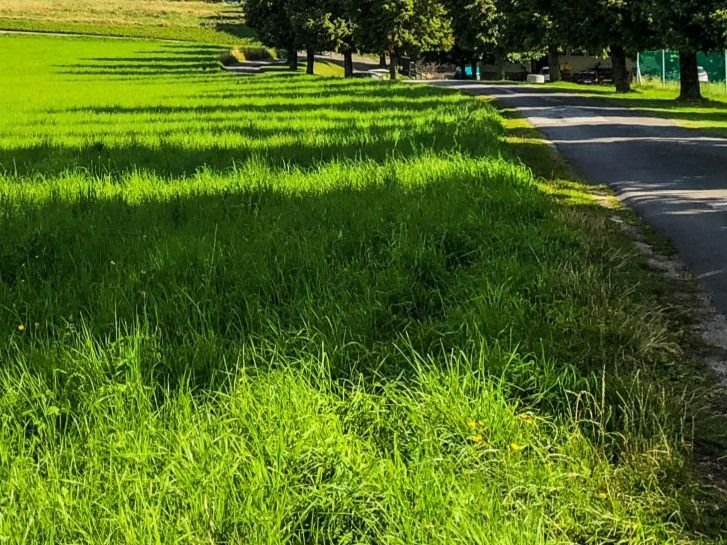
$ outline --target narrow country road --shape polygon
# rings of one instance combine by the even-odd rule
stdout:
[[[586,181],[610,185],[621,200],[672,242],[687,267],[703,284],[719,313],[727,314],[727,139],[709,136],[703,131],[681,127],[673,120],[650,116],[648,112],[640,112],[608,103],[602,99],[586,98],[577,94],[549,91],[545,88],[526,87],[515,85],[493,85],[447,81],[435,85],[454,87],[475,95],[490,95],[506,107],[515,108],[548,138]]]

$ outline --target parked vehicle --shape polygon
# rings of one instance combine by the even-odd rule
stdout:
[[[385,68],[378,68],[376,69],[372,69],[367,72],[372,77],[378,79],[388,79],[390,74],[389,69]]]
[[[578,72],[575,77],[575,82],[579,84],[599,84],[599,77],[597,72],[592,70]]]
[[[698,66],[698,81],[701,83],[709,83],[709,76],[706,70],[702,66]]]
[[[480,80],[481,78],[480,67],[477,68],[477,77],[473,78],[473,71],[471,65],[467,65],[465,68],[464,78],[462,75],[461,68],[459,67],[455,70],[454,79],[474,79]]]
[[[598,78],[598,83],[603,84],[613,84],[614,82],[613,70],[606,68],[604,69],[597,69],[596,71]]]

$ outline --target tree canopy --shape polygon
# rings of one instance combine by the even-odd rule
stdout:
[[[482,60],[510,58],[533,59],[547,55],[553,80],[559,77],[559,55],[568,51],[609,53],[613,61],[614,77],[618,91],[629,91],[629,75],[626,69],[626,57],[646,48],[668,48],[680,51],[682,74],[682,98],[700,98],[695,52],[719,49],[727,45],[727,9],[721,0],[518,0],[243,0],[247,24],[256,30],[266,44],[286,50],[293,59],[301,48],[307,51],[309,73],[315,61],[315,52],[338,51],[345,55],[346,76],[353,75],[351,55],[355,52],[390,55],[390,78],[396,79],[400,60],[403,56],[416,57],[429,53],[444,55],[460,64]],[[297,64],[291,59],[291,68]]]

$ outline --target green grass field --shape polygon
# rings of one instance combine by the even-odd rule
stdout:
[[[200,43],[235,45],[257,44],[254,33],[243,25],[244,17],[239,7],[229,5],[221,1],[209,2],[202,0],[109,0],[102,2],[91,0],[0,0],[0,30],[71,33],[190,41]]]
[[[426,86],[281,74],[236,78],[217,69],[218,48],[203,45],[82,38],[3,36],[0,96],[0,267],[0,541],[9,543],[390,544],[715,544],[724,528],[723,504],[694,463],[695,452],[720,439],[704,430],[724,428],[705,411],[708,382],[683,353],[685,324],[668,308],[670,285],[650,270],[612,219],[625,213],[600,207],[578,184],[537,179],[515,156],[552,153],[532,141],[507,144],[500,114],[485,102]]]

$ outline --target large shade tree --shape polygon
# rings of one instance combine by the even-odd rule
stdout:
[[[345,77],[352,77],[354,73],[353,55],[357,48],[357,44],[355,38],[359,26],[366,23],[357,19],[356,0],[332,0],[333,9],[334,15],[338,21],[338,32],[336,36],[336,50],[342,53],[344,60],[344,73]]]
[[[451,21],[443,4],[438,0],[362,0],[355,3],[354,19],[362,22],[355,34],[357,42],[366,51],[387,51],[390,58],[389,68],[391,80],[397,78],[400,56],[405,55],[417,55],[424,51],[449,50],[453,42]]]
[[[633,55],[641,49],[658,46],[658,40],[644,12],[644,0],[573,0],[573,4],[576,8],[576,19],[583,22],[579,32],[574,33],[573,38],[577,44],[591,51],[608,51],[612,60],[614,83],[618,92],[625,93],[631,90],[631,76],[627,68],[627,55]]]
[[[680,100],[693,101],[702,100],[698,71],[697,52],[716,50],[725,48],[727,39],[723,14],[725,7],[725,0],[670,0],[666,2],[662,0],[643,0],[645,15],[649,20],[651,26],[656,32],[663,47],[679,50],[680,61]]]
[[[516,52],[527,57],[535,57],[547,55],[551,81],[555,82],[561,80],[560,55],[562,51],[574,45],[573,35],[577,34],[582,23],[575,14],[572,1],[567,4],[557,0],[498,0],[503,22],[503,36],[506,49],[511,52]]]
[[[314,74],[315,54],[336,49],[349,30],[339,10],[340,5],[331,0],[286,0],[285,7],[285,13],[295,36],[297,43],[306,50],[307,62],[307,74]]]
[[[297,53],[300,45],[291,21],[287,16],[287,8],[288,0],[244,0],[242,4],[245,14],[246,24],[255,30],[260,40],[269,47],[282,48],[287,51],[288,59],[291,70],[298,70]]]
[[[556,0],[500,0],[508,6],[507,21],[509,47],[520,51],[547,54],[551,81],[561,80],[560,55],[564,50],[589,51],[594,54],[609,53],[613,64],[614,79],[618,91],[625,92],[630,91],[630,75],[627,69],[627,54],[645,46],[652,35],[648,30],[639,10],[640,0],[571,0],[567,2]]]
[[[444,5],[451,20],[453,44],[451,56],[458,64],[463,75],[465,71],[465,63],[469,61],[473,66],[473,74],[476,74],[476,62],[485,54],[495,47],[499,38],[498,12],[495,0],[444,0]]]

